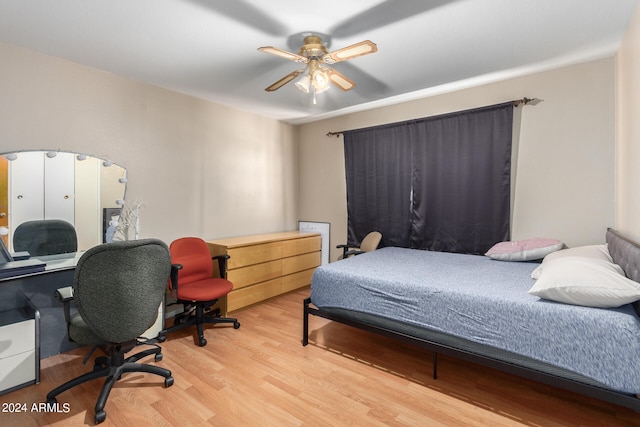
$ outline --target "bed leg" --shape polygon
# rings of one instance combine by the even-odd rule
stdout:
[[[436,380],[437,378],[437,352],[434,352],[433,355],[433,379]]]
[[[305,346],[308,344],[308,337],[309,321],[309,317],[308,308],[311,301],[310,298],[306,298],[303,302],[303,330],[302,345]]]

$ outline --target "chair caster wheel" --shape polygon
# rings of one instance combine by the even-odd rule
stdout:
[[[48,406],[49,405],[53,405],[57,404],[57,400],[54,396],[53,398],[48,398],[46,402]]]
[[[164,383],[165,387],[169,387],[173,385],[174,383],[174,379],[172,376],[170,377],[165,378],[165,382]]]
[[[239,329],[240,325],[240,323],[236,321],[233,325],[234,329]]]
[[[105,411],[100,411],[95,414],[94,421],[97,424],[104,422],[106,418],[106,414]]]
[[[161,353],[157,353],[159,354],[155,354],[154,358],[155,362],[159,362],[163,360],[163,354]]]
[[[199,340],[199,346],[203,347],[207,344],[207,340],[203,338],[202,338],[200,339]]]
[[[166,341],[166,336],[162,335],[159,335],[157,338],[158,342],[160,342],[161,343]]]
[[[99,357],[97,358],[96,358],[94,363],[93,370],[96,371],[106,368],[108,365],[108,359],[104,357]]]

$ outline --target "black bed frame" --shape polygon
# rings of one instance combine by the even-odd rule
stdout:
[[[310,297],[303,300],[303,330],[302,345],[306,346],[309,341],[309,315],[320,317],[415,345],[433,352],[433,378],[437,379],[437,357],[439,353],[451,356],[522,377],[619,405],[640,412],[640,399],[635,395],[626,394],[559,376],[516,364],[496,359],[480,354],[460,349],[431,340],[376,325],[370,322],[354,319],[344,315],[318,308],[312,305]],[[612,230],[607,230],[607,241],[615,261],[621,265],[629,277],[638,281],[634,274],[630,274],[629,259],[633,259],[631,264],[640,265],[640,246],[636,243],[629,240]],[[621,242],[623,248],[611,248],[612,241]],[[624,260],[617,260],[620,250],[625,253]],[[640,304],[634,304],[635,311],[640,313]],[[631,255],[627,254],[629,247],[633,251]]]

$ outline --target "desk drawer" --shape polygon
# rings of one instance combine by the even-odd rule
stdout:
[[[0,327],[0,359],[29,351],[35,349],[35,320],[26,320],[21,322],[5,325]]]
[[[0,359],[0,394],[6,390],[17,386],[36,381],[36,352],[34,350],[17,354],[12,356]]]

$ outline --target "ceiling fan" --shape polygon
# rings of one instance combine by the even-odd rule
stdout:
[[[304,41],[297,54],[270,46],[260,47],[258,50],[303,64],[307,64],[306,68],[293,71],[266,88],[265,91],[270,92],[275,91],[296,78],[307,70],[307,73],[295,83],[297,88],[306,93],[313,92],[313,101],[315,105],[315,94],[322,93],[329,88],[331,82],[344,91],[352,90],[355,86],[354,82],[333,68],[324,66],[321,64],[331,64],[376,52],[377,48],[376,44],[368,40],[363,41],[329,53],[327,48],[320,37],[316,35],[309,35],[304,38]]]

